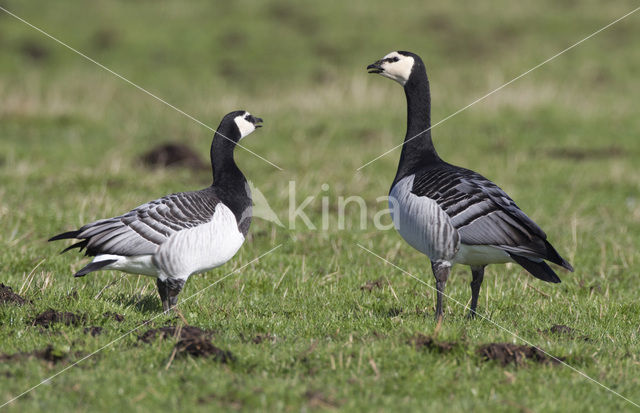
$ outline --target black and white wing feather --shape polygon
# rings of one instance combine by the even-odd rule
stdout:
[[[572,270],[571,266],[564,260],[546,240],[547,236],[541,228],[525,214],[505,192],[491,181],[472,171],[447,164],[441,164],[422,171],[415,176],[412,192],[419,196],[425,196],[435,201],[451,219],[451,224],[458,230],[461,243],[469,245],[488,245],[498,247],[513,255],[536,259],[545,259]]]
[[[73,238],[83,240],[62,251],[64,252],[73,248],[86,248],[86,255],[93,256],[103,254],[109,254],[127,256],[154,254],[159,246],[165,242],[170,236],[182,230],[195,227],[209,222],[214,214],[216,206],[220,201],[210,187],[201,191],[177,193],[143,204],[127,213],[117,217],[97,221],[86,225],[75,231],[71,231],[55,236],[48,241]]]

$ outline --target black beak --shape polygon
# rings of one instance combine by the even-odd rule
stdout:
[[[382,66],[381,68],[382,60],[379,60],[374,63],[367,66],[368,73],[373,74],[371,73],[375,74],[382,73],[383,71]]]
[[[260,118],[249,115],[250,116],[246,119],[250,122],[253,123],[256,128],[258,128],[262,127],[263,120]]]

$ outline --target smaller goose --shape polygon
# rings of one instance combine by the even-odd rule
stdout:
[[[367,67],[368,71],[394,80],[403,86],[407,101],[407,130],[396,175],[390,189],[389,200],[391,212],[396,229],[409,244],[430,258],[437,291],[436,320],[442,317],[442,296],[452,265],[459,263],[469,265],[472,273],[470,318],[475,316],[480,288],[483,280],[485,266],[492,263],[516,262],[535,277],[547,282],[560,283],[560,278],[543,260],[553,262],[573,272],[572,266],[564,260],[547,240],[547,236],[538,225],[529,218],[501,188],[476,172],[449,164],[439,157],[432,142],[430,127],[430,96],[429,83],[423,61],[417,54],[404,51],[394,51]]]
[[[75,248],[86,249],[86,255],[95,257],[92,261],[73,276],[80,277],[97,270],[114,270],[156,277],[164,312],[176,305],[178,295],[189,276],[207,271],[225,263],[232,258],[242,245],[248,232],[252,216],[252,206],[251,193],[247,181],[235,162],[233,156],[236,143],[262,125],[262,120],[245,111],[233,111],[223,118],[213,138],[211,148],[211,161],[213,172],[213,184],[203,190],[172,194],[142,205],[123,215],[90,223],[77,230],[63,233],[52,237],[49,241],[64,239],[81,239],[62,252]]]

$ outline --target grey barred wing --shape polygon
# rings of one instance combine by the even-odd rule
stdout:
[[[162,244],[174,233],[209,222],[213,216],[216,205],[220,202],[218,198],[204,191],[180,193],[169,195],[142,205],[121,216],[94,222],[86,225],[74,232],[72,237],[58,237],[63,238],[75,238],[84,240],[68,248],[78,247],[87,249],[87,255],[111,254],[129,256],[152,254],[156,252],[158,246]]]
[[[534,255],[545,254],[547,249],[545,244],[546,235],[538,225],[519,209],[515,203],[505,192],[492,182],[475,172],[445,164],[422,172],[416,175],[412,192],[420,196],[425,196],[436,201],[451,219],[451,224],[458,230],[461,242],[470,245],[485,245],[498,246],[505,250],[517,253]]]

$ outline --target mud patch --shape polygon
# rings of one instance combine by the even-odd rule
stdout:
[[[122,322],[126,319],[125,318],[123,315],[113,312],[105,312],[103,315],[103,317],[112,319],[118,322]]]
[[[98,326],[90,326],[92,327],[88,327],[84,328],[84,332],[86,335],[90,335],[93,337],[97,336],[102,334],[103,330],[103,328]]]
[[[373,281],[368,281],[363,285],[359,289],[363,291],[367,291],[371,292],[374,289],[379,289],[383,288],[384,283],[384,279],[382,278],[378,278],[377,280]]]
[[[87,317],[86,314],[77,314],[69,312],[58,312],[52,309],[49,309],[38,315],[34,320],[30,323],[35,326],[39,326],[47,328],[56,323],[62,323],[66,325],[72,325],[77,326],[86,322]]]
[[[314,408],[333,409],[339,407],[338,403],[333,399],[327,396],[319,391],[309,390],[304,393],[305,398],[308,402],[310,407]]]
[[[196,357],[212,357],[217,361],[224,363],[229,363],[235,361],[235,356],[230,351],[221,349],[213,345],[210,339],[202,336],[197,337],[193,337],[179,340],[175,347],[176,356],[183,356],[188,355]]]
[[[187,167],[195,171],[210,169],[202,160],[198,154],[194,152],[191,148],[185,145],[177,143],[167,143],[158,146],[143,154],[140,158],[141,162],[147,166],[152,168],[175,167]]]
[[[0,283],[0,304],[11,304],[22,305],[28,302],[24,298],[17,294],[13,292],[11,287]]]
[[[577,330],[565,325],[554,325],[546,330],[537,330],[542,333],[560,335],[568,337],[574,339],[586,341],[590,341],[590,338],[588,336],[580,334]]]
[[[276,342],[276,338],[275,336],[268,333],[264,334],[259,334],[254,337],[251,341],[255,344],[260,344],[264,342],[269,342],[274,343]]]
[[[547,150],[546,153],[549,157],[555,158],[566,159],[577,161],[593,160],[619,158],[625,156],[626,154],[623,148],[616,146],[606,146],[608,147],[596,148],[555,148]]]
[[[431,336],[429,336],[422,334],[417,334],[409,340],[409,344],[415,347],[416,350],[426,350],[441,353],[445,353],[449,352],[458,346],[457,342],[438,341]]]
[[[510,364],[519,365],[523,365],[526,359],[541,364],[559,364],[558,360],[548,356],[538,348],[531,346],[511,344],[512,343],[491,343],[477,348],[477,354],[481,356],[486,361],[494,360],[499,362],[503,366]]]
[[[34,61],[38,61],[45,60],[50,56],[49,50],[43,46],[43,44],[37,41],[31,40],[25,40],[20,46],[20,51],[22,55]]]
[[[9,361],[19,361],[31,359],[35,358],[43,360],[53,364],[63,360],[67,357],[68,353],[55,348],[51,345],[48,345],[45,349],[41,350],[37,350],[30,352],[23,352],[11,354],[10,355],[4,354],[0,354],[0,362]]]
[[[206,340],[210,340],[213,336],[215,332],[210,330],[204,330],[198,327],[192,326],[185,326],[181,328],[173,326],[167,326],[155,329],[150,329],[137,338],[146,343],[150,343],[158,339],[164,340],[165,339],[175,337],[181,340],[195,340],[199,339]],[[179,337],[177,337],[178,333],[179,329]]]

